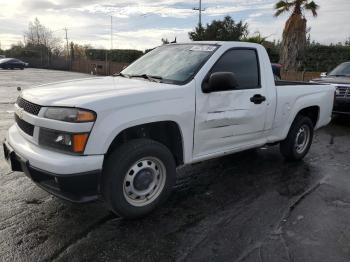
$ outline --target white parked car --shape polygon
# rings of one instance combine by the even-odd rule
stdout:
[[[147,214],[167,198],[176,180],[176,167],[278,142],[283,156],[290,160],[301,160],[308,152],[312,142],[314,130],[328,124],[331,118],[335,90],[333,86],[293,82],[275,82],[267,52],[261,45],[239,42],[193,42],[186,44],[172,44],[162,46],[148,53],[115,76],[60,82],[22,91],[15,105],[15,123],[9,130],[4,145],[4,152],[14,171],[22,171],[42,188],[55,195],[76,202],[85,202],[101,198],[107,202],[111,210],[126,218],[135,218]]]

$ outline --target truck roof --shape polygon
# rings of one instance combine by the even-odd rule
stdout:
[[[238,41],[190,41],[186,42],[173,43],[170,45],[188,44],[204,44],[213,45],[228,46],[247,47],[262,47],[262,45],[254,43]]]

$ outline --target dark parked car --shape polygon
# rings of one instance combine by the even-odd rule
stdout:
[[[336,97],[333,112],[336,114],[350,114],[350,62],[344,62],[338,66],[333,70],[329,73],[322,73],[320,78],[312,80],[312,82],[331,84],[337,87],[336,92]]]
[[[28,63],[26,63],[18,59],[10,58],[3,58],[5,59],[0,59],[0,68],[5,69],[16,69],[16,68],[24,70],[23,69],[28,66]]]

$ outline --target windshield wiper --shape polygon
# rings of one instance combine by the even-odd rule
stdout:
[[[162,81],[163,78],[161,76],[157,76],[146,74],[135,74],[133,75],[129,75],[130,78],[137,77],[146,79],[153,82],[158,82],[158,83]]]

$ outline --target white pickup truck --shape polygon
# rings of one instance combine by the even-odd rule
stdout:
[[[4,154],[14,171],[22,171],[41,187],[56,196],[76,202],[84,202],[100,199],[104,200],[115,213],[127,218],[135,218],[147,214],[167,198],[176,180],[176,167],[270,144],[280,144],[281,152],[286,159],[297,160],[304,158],[311,145],[314,130],[328,124],[331,118],[335,90],[333,86],[293,82],[275,82],[267,52],[261,45],[239,42],[194,42],[183,44],[173,44],[161,46],[146,54],[115,76],[60,82],[22,91],[15,105],[15,123],[9,130],[4,143]]]

